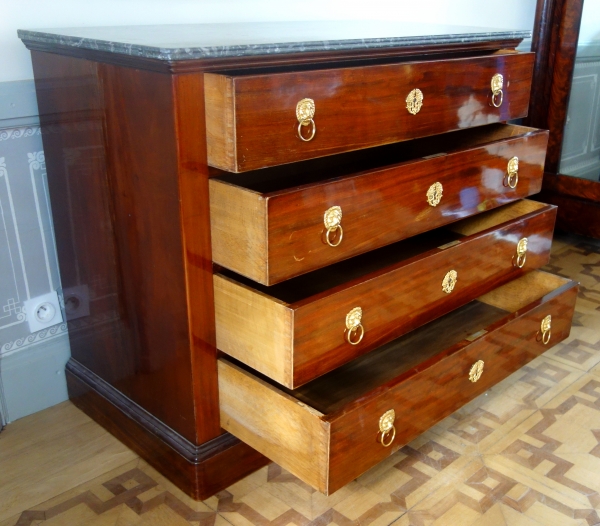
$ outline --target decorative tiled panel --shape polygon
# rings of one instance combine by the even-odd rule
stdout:
[[[59,288],[60,284],[46,174],[46,167],[39,126],[0,129],[0,357],[33,343],[66,331],[66,325],[62,324],[33,334],[29,332],[23,305],[26,300]]]

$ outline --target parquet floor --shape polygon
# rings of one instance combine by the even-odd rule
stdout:
[[[13,423],[0,436],[0,526],[42,525],[46,526],[221,525],[362,525],[559,526],[600,524],[600,242],[560,234],[554,242],[550,271],[582,282],[571,336],[418,438],[381,464],[330,497],[320,495],[273,463],[202,503],[192,501],[140,459],[67,402]]]

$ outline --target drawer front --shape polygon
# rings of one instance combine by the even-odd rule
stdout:
[[[215,275],[215,292],[217,347],[221,350],[289,388],[295,388],[381,345],[462,305],[527,271],[541,267],[548,262],[556,211],[556,207],[534,204],[541,207],[538,211],[463,238],[458,244],[434,250],[323,294],[286,306],[258,292],[219,275]],[[350,336],[346,327],[347,315],[356,307],[362,310],[361,325]],[[529,241],[524,268],[517,268],[515,261],[518,241],[526,237]],[[453,288],[444,290],[445,277],[453,272],[456,280]]]
[[[420,137],[522,117],[527,113],[534,54],[505,53],[481,57],[297,72],[232,76],[205,73],[205,87],[208,160],[210,165],[227,171],[240,172]],[[310,124],[299,125],[310,112],[297,116],[298,102],[310,98],[314,103],[314,115]],[[416,114],[409,111],[407,97],[417,88],[422,93],[422,104]],[[502,75],[502,101],[492,93],[492,80],[495,75]],[[307,139],[314,130],[314,137],[310,141],[301,140],[299,132]]]
[[[270,285],[336,262],[536,193],[540,192],[548,134],[545,130],[515,138],[486,144],[480,147],[380,169],[333,181],[290,190],[260,197],[243,189],[214,179],[210,181],[213,257],[215,262],[262,284]],[[338,227],[332,229],[329,245],[323,215],[334,207],[339,207],[343,216]],[[518,177],[508,181],[508,162],[516,157],[518,161]],[[432,193],[432,187],[442,190],[439,201]]]
[[[473,341],[464,340],[445,349],[416,368],[374,389],[330,414],[324,414],[295,398],[223,359],[219,362],[219,383],[222,427],[320,491],[331,494],[439,421],[552,346],[568,336],[577,292],[577,285],[571,282],[551,294],[487,327],[487,332]],[[390,447],[382,446],[379,422],[382,415],[392,409],[395,413],[395,437]],[[540,330],[541,322],[548,315],[552,316],[551,339],[546,346],[542,341]],[[481,359],[484,368],[479,379],[474,382],[469,379],[472,366]],[[383,438],[390,441],[391,433]]]

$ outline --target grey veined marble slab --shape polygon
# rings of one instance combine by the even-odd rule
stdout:
[[[531,37],[531,31],[378,21],[309,21],[303,22],[229,23],[147,26],[94,27],[59,29],[18,30],[18,35],[22,40],[50,44],[56,44],[169,61],[204,58],[213,58],[308,52],[397,47],[421,45],[482,42],[503,39],[521,39]]]

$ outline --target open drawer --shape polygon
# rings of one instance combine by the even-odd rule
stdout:
[[[468,302],[527,271],[541,267],[548,262],[557,207],[532,201],[523,200],[459,221],[441,229],[420,235],[269,287],[261,286],[227,271],[214,274],[216,336],[217,348],[289,388],[295,388]]]
[[[375,146],[523,117],[527,114],[534,58],[534,53],[518,53],[509,50],[476,57],[442,58],[394,63],[295,71],[275,71],[257,72],[252,70],[204,74],[208,164],[230,172],[241,172]]]
[[[531,195],[540,192],[548,135],[548,131],[512,125],[496,124],[356,152],[240,174],[219,173],[209,181],[212,254],[216,263],[264,285],[272,285],[287,279]]]
[[[576,282],[535,270],[428,324],[294,391],[286,390],[224,357],[219,360],[219,390],[222,427],[321,492],[331,494],[463,405],[569,335],[578,287]]]

